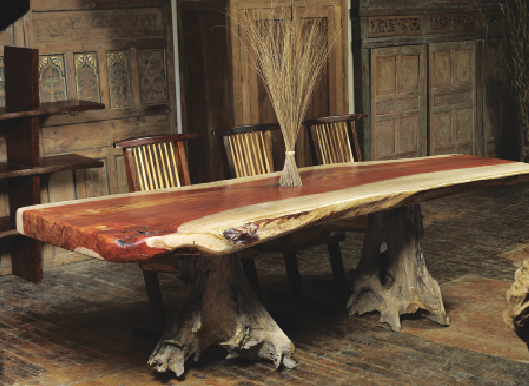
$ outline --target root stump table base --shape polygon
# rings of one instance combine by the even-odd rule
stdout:
[[[293,368],[297,363],[290,357],[296,348],[264,308],[245,278],[240,260],[236,254],[224,256],[190,256],[180,259],[181,270],[184,280],[189,282],[186,298],[178,313],[166,330],[148,362],[159,371],[173,370],[178,376],[184,373],[184,361],[193,355],[195,360],[209,345],[216,344],[225,346],[228,352],[227,358],[234,358],[238,357],[273,360],[277,368],[282,364],[288,368]]]
[[[429,311],[428,318],[444,326],[449,326],[449,319],[444,309],[439,285],[429,274],[426,266],[421,248],[423,233],[422,215],[419,203],[406,206],[373,213],[368,215],[368,219],[361,259],[353,274],[352,294],[348,302],[349,315],[362,314],[372,311],[379,311],[381,315],[381,322],[388,322],[394,331],[401,331],[400,314],[413,313],[419,308]],[[387,250],[382,250],[385,243]]]

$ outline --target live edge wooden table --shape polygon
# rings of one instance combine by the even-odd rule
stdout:
[[[438,284],[428,273],[421,249],[423,233],[420,202],[467,191],[529,181],[529,165],[496,159],[461,155],[453,155],[389,161],[341,164],[300,169],[303,187],[283,188],[278,186],[279,174],[251,177],[180,188],[101,197],[83,200],[38,205],[19,209],[17,213],[17,231],[30,237],[99,259],[114,262],[137,262],[157,259],[172,252],[188,256],[179,257],[182,275],[188,282],[187,298],[148,361],[160,371],[171,370],[179,374],[184,373],[184,361],[192,355],[196,358],[212,343],[227,347],[229,357],[255,357],[273,360],[277,366],[294,367],[294,346],[264,308],[246,281],[236,251],[302,228],[349,215],[369,214],[362,256],[354,275],[349,306],[351,314],[378,310],[395,331],[400,329],[400,315],[422,308],[427,310],[431,319],[443,325],[449,325]],[[381,253],[381,245],[388,249]]]

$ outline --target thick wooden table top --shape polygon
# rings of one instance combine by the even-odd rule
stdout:
[[[19,232],[33,238],[100,259],[118,262],[129,262],[149,260],[173,251],[181,253],[227,254],[263,241],[286,234],[296,229],[346,215],[362,214],[441,197],[470,190],[529,181],[529,164],[473,156],[453,155],[379,162],[348,163],[300,169],[303,186],[298,188],[278,187],[279,173],[197,185],[188,187],[100,197],[83,200],[38,205],[18,209],[17,226]]]

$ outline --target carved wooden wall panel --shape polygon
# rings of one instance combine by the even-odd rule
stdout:
[[[455,15],[452,14],[448,15],[432,15],[428,17],[428,34],[437,33],[452,32],[471,31],[475,29],[475,16],[470,14],[465,14]]]
[[[433,155],[457,153],[466,154],[476,154],[476,87],[475,64],[475,42],[433,43],[429,45],[429,109],[430,125],[429,129],[430,141],[429,155]]]
[[[171,19],[171,0],[31,0],[31,13],[12,27],[9,34],[0,33],[0,57],[4,56],[2,44],[15,44],[39,49],[41,57],[41,100],[75,99],[100,101],[106,105],[105,110],[57,115],[42,120],[41,154],[45,156],[72,152],[100,159],[106,164],[104,168],[63,172],[42,178],[42,202],[79,199],[97,195],[123,193],[127,187],[122,152],[111,147],[113,141],[131,137],[176,132],[176,98]],[[85,257],[45,244],[43,254],[45,267],[79,260]],[[8,246],[0,245],[0,274],[10,272]],[[0,213],[7,204],[3,194],[5,190],[0,181]],[[0,135],[0,159],[5,157],[5,139]]]
[[[139,9],[104,11],[75,11],[50,13],[35,13],[32,18],[33,40],[34,44],[77,42],[81,40],[126,38],[124,39],[145,38],[166,38],[163,12],[158,8]]]
[[[426,45],[421,45],[396,48],[387,48],[375,49],[371,51],[371,67],[373,72],[371,87],[371,155],[374,160],[392,159],[402,157],[412,157],[426,155]]]
[[[75,82],[77,94],[77,99],[97,102],[101,101],[100,93],[98,61],[97,52],[88,52],[84,53],[74,53],[75,78]]]
[[[143,104],[152,104],[167,103],[167,85],[165,63],[165,54],[164,50],[138,50],[138,63],[141,99]]]
[[[64,55],[51,55],[49,56],[41,55],[39,59],[39,79],[40,101],[43,102],[54,102],[68,99],[67,92],[64,58]]]
[[[369,30],[369,37],[402,35],[421,35],[422,31],[422,15],[416,16],[401,16],[403,17],[386,16],[370,17],[368,18]]]
[[[116,109],[132,107],[132,83],[130,67],[130,60],[128,51],[111,51],[106,53],[106,61],[108,81],[108,87],[110,99],[110,107]]]

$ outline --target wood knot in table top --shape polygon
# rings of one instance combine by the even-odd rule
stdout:
[[[240,227],[227,229],[223,233],[226,240],[233,244],[239,245],[248,244],[258,241],[259,237],[256,233],[259,226],[253,225],[250,223],[245,223]]]

